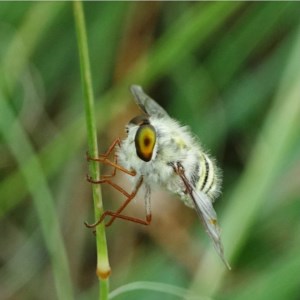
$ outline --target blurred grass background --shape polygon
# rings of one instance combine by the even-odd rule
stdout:
[[[85,10],[101,152],[105,151],[115,137],[124,135],[124,124],[138,113],[128,89],[131,83],[139,84],[175,118],[188,125],[217,159],[223,171],[223,194],[215,204],[220,220],[226,255],[234,269],[229,273],[219,260],[196,215],[173,196],[161,191],[153,193],[153,223],[147,227],[119,221],[106,230],[112,274],[110,284],[111,290],[136,281],[152,281],[174,285],[194,293],[201,299],[255,299],[300,299],[300,201],[300,4],[296,2],[97,2],[84,4]],[[85,220],[93,221],[91,189],[85,178],[88,168],[84,157],[87,147],[77,44],[71,3],[0,2],[0,225],[0,299],[97,299],[98,286],[95,274],[96,254],[94,235],[82,225]],[[133,290],[114,299],[179,299],[174,296],[155,291],[139,289],[135,286]],[[116,209],[122,200],[121,196],[105,186],[103,190],[105,208]],[[128,214],[144,216],[143,199],[139,197],[128,209]],[[116,180],[130,190],[126,177],[118,176]],[[102,167],[102,174],[111,171]]]

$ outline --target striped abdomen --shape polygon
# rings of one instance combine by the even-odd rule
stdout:
[[[212,200],[217,197],[220,191],[221,180],[220,177],[219,170],[216,166],[213,160],[206,154],[202,152],[199,156],[199,166],[197,167],[198,175],[199,176],[194,176],[195,181],[193,180],[194,181],[194,185],[196,189],[201,191],[209,196]]]

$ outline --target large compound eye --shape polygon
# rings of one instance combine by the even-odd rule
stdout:
[[[153,126],[152,126],[148,124],[146,125],[141,125],[137,131],[135,138],[136,154],[137,152],[138,157],[147,162],[151,160],[156,140],[156,132]]]

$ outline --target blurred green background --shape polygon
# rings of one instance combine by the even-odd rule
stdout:
[[[226,256],[233,267],[229,273],[223,266],[195,213],[169,194],[159,190],[152,195],[153,221],[149,227],[118,221],[106,231],[112,272],[110,283],[111,290],[136,281],[152,281],[174,285],[196,294],[198,299],[300,299],[300,44],[300,2],[94,2],[84,4],[96,106],[100,151],[104,151],[117,136],[124,136],[124,125],[138,113],[128,89],[130,84],[139,84],[175,118],[188,125],[218,162],[223,171],[223,194],[214,204],[220,220]],[[92,189],[85,179],[88,168],[85,156],[87,146],[79,62],[72,3],[56,2],[0,2],[0,174],[0,299],[97,299],[98,287],[95,271],[96,261],[95,239],[91,231],[84,227],[83,221],[93,222]],[[173,295],[135,288],[115,299],[179,299]],[[116,209],[124,199],[107,186],[102,187],[105,208]],[[127,211],[129,215],[144,216],[143,200],[140,195]],[[119,175],[115,180],[130,190],[126,177]],[[102,168],[102,174],[109,173],[110,169]]]

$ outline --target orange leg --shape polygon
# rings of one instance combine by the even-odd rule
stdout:
[[[102,174],[101,179],[106,179],[113,178],[116,174],[117,169],[118,168],[114,167],[112,173],[112,174],[107,175],[103,175]],[[118,161],[117,156],[118,155],[114,154],[114,159],[113,163],[117,165],[118,165]]]
[[[111,153],[117,145],[120,146],[121,142],[120,138],[117,138],[117,139],[113,141],[113,142],[106,152],[105,153],[100,155],[98,158],[94,158],[90,157],[88,153],[87,153],[86,157],[87,155],[87,159],[88,161],[90,160],[102,162],[105,158],[108,158]]]
[[[146,220],[125,215],[119,214],[115,213],[117,212],[109,211],[105,211],[102,215],[98,222],[97,222],[94,224],[89,224],[85,223],[86,226],[90,228],[93,228],[102,222],[106,216],[110,216],[113,218],[104,226],[110,226],[112,223],[112,219],[118,218],[136,223],[144,225],[149,225],[151,222],[152,217],[150,213],[150,215],[146,215]]]
[[[111,216],[111,219],[107,222],[106,226],[110,226],[116,218],[118,218],[141,224],[146,225],[150,224],[151,220],[151,214],[150,210],[146,210],[146,220],[128,216],[121,214],[121,213],[136,195],[143,182],[143,178],[141,177],[131,195],[118,185],[110,180],[112,178],[116,175],[116,171],[119,170],[129,175],[134,176],[137,174],[134,170],[128,170],[118,164],[117,159],[117,154],[114,155],[114,161],[109,160],[108,156],[109,157],[117,145],[120,146],[120,138],[117,138],[111,145],[107,151],[103,154],[96,158],[92,158],[87,154],[87,160],[90,161],[90,160],[104,163],[113,167],[114,168],[112,174],[108,175],[103,175],[100,180],[93,180],[90,176],[86,176],[88,181],[94,184],[101,184],[106,183],[110,185],[121,193],[126,196],[126,200],[120,207],[116,212],[110,211],[105,211],[101,216],[99,220],[93,224],[89,224],[85,221],[85,225],[90,228],[94,228],[104,220],[106,216]]]
[[[106,216],[111,216],[111,219],[104,225],[109,226],[114,222],[114,220],[117,218],[137,223],[144,225],[149,225],[151,221],[151,211],[147,212],[146,216],[146,220],[144,220],[137,218],[121,214],[121,213],[127,206],[136,195],[143,182],[143,177],[141,177],[132,193],[130,194],[129,194],[123,189],[119,186],[111,181],[107,179],[99,180],[100,181],[95,181],[88,177],[88,181],[92,183],[107,183],[114,187],[116,189],[127,197],[126,201],[122,204],[116,212],[109,211],[105,211],[97,222],[93,224],[89,224],[85,222],[85,225],[90,228],[94,228],[104,220]]]
[[[110,180],[108,179],[94,180],[89,176],[87,176],[87,181],[94,184],[101,184],[105,183],[109,184],[124,195],[129,198],[130,196],[130,194],[129,194],[123,189],[121,187]]]
[[[133,170],[128,170],[121,166],[117,163],[117,157],[118,156],[114,155],[114,161],[110,161],[109,158],[108,158],[117,145],[120,146],[121,140],[120,142],[120,138],[117,138],[111,145],[107,151],[103,154],[99,155],[99,157],[94,158],[89,156],[88,152],[86,155],[88,161],[94,161],[101,162],[108,165],[112,166],[114,169],[112,174],[110,175],[105,175],[101,178],[110,178],[115,176],[116,172],[116,170],[119,170],[129,175],[134,176],[136,175],[136,172]]]

